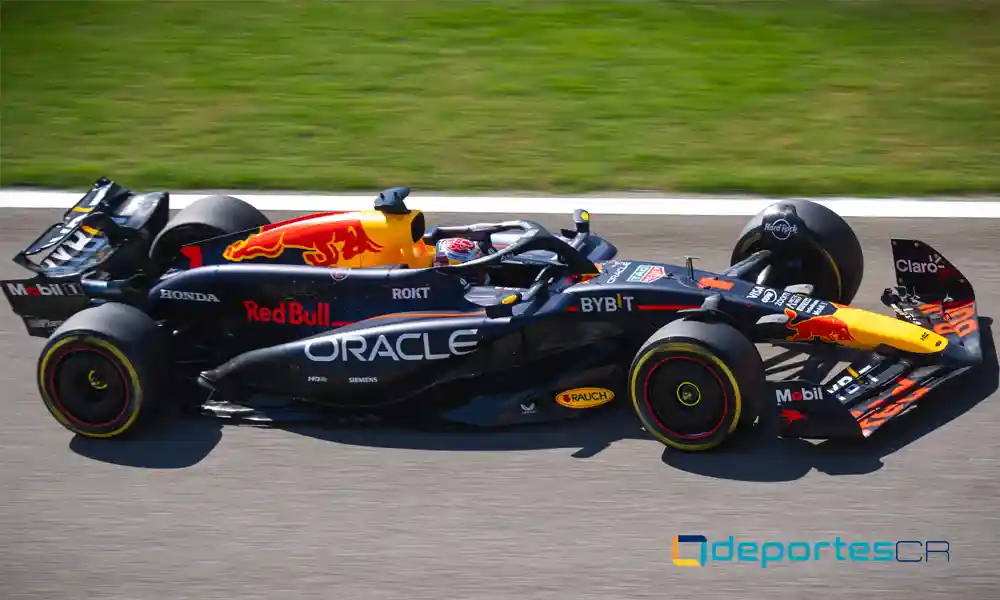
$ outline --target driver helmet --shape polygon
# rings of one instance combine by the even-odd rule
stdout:
[[[480,258],[485,255],[479,244],[471,240],[464,238],[448,238],[440,240],[436,243],[435,250],[434,265],[456,265]]]

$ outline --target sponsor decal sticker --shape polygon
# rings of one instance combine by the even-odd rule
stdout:
[[[427,299],[429,295],[430,286],[422,286],[424,287],[408,288],[396,288],[392,289],[392,297],[394,300],[407,299]]]
[[[786,425],[789,425],[797,421],[805,421],[806,417],[803,413],[797,410],[789,409],[782,409],[781,412],[781,417],[785,422]]]
[[[614,264],[614,269],[611,273],[607,280],[607,283],[615,283],[618,279],[631,265],[631,261],[620,262],[620,263],[616,261]]]
[[[537,412],[535,403],[533,402],[527,404],[520,404],[521,414],[526,415],[534,414]]]
[[[790,298],[789,298],[786,304],[787,307],[793,309],[793,310],[798,308],[800,303],[804,300],[807,300],[807,297],[801,295],[795,294]]]
[[[611,390],[600,388],[578,388],[565,391],[556,396],[556,401],[560,404],[569,408],[580,409],[590,408],[602,405],[607,403],[614,399],[615,395]]]
[[[257,302],[249,301],[243,301],[247,314],[247,321],[285,324],[294,325],[303,325],[329,327],[331,325],[329,304],[324,302],[318,303],[314,309],[306,309],[302,303],[296,302],[281,302],[275,307],[262,307]]]
[[[779,291],[761,286],[755,286],[747,295],[747,299],[756,299],[765,304],[776,304],[779,296]]]
[[[6,283],[5,285],[9,293],[14,296],[84,296],[81,285],[74,283],[56,283],[46,284],[42,283],[26,285],[25,283]]]
[[[161,289],[160,298],[175,300],[186,300],[202,302],[212,302],[216,303],[221,302],[216,295],[210,293],[192,292],[165,289]]]
[[[865,383],[863,376],[867,374],[867,378],[871,383],[876,383],[880,380],[873,375],[868,374],[876,365],[868,364],[855,372],[849,366],[848,374],[843,376],[827,389],[829,393],[834,394],[843,389],[843,393],[849,395],[854,393],[861,388],[856,382]],[[839,394],[837,398],[844,399]]]
[[[629,312],[633,310],[633,303],[634,297],[618,294],[614,296],[596,297],[581,297],[580,302],[581,312],[588,312],[609,313],[623,311]]]
[[[764,225],[764,230],[770,233],[775,238],[782,241],[789,239],[793,235],[799,232],[796,225],[790,224],[785,218],[780,218]]]
[[[256,233],[230,244],[222,254],[226,260],[237,262],[260,257],[276,258],[290,248],[303,250],[303,260],[311,266],[336,266],[342,261],[347,261],[367,253],[380,253],[384,247],[371,238],[359,219],[346,219],[330,222],[319,222],[308,218],[303,220],[265,225]]]
[[[928,256],[926,262],[914,261],[907,259],[900,259],[896,261],[896,269],[900,272],[904,273],[923,274],[935,274],[945,270],[946,266],[942,262],[943,258],[939,255],[935,254],[934,256]]]
[[[326,383],[328,380],[328,378],[324,376],[309,376],[307,380],[310,383]]]
[[[666,276],[663,266],[648,265],[644,264],[637,267],[629,277],[627,282],[652,283]]]
[[[378,383],[378,377],[350,377],[348,380],[349,383],[354,384],[365,384]]]
[[[798,315],[796,311],[786,308],[783,313],[790,318],[785,327],[795,332],[786,340],[795,342],[800,341],[806,342],[815,339],[828,342],[849,341],[854,339],[846,323],[833,315],[811,317],[795,322]]]
[[[102,237],[102,233],[88,226],[84,226],[76,231],[69,237],[61,242],[42,262],[42,266],[52,268],[62,265],[71,260],[76,256],[86,251],[89,246],[98,238]],[[83,219],[87,215],[81,215],[73,220],[70,225],[58,232],[59,236],[66,235],[79,220]]]
[[[312,340],[305,345],[305,355],[314,362],[350,361],[371,362],[377,359],[386,359],[394,361],[408,361],[441,360],[470,353],[476,350],[478,343],[475,337],[478,333],[478,329],[462,329],[451,332],[447,340],[446,353],[440,348],[435,348],[429,333],[405,333],[388,338],[384,333],[373,340],[357,335],[342,335]]]
[[[822,387],[815,387],[813,388],[804,388],[796,390],[784,389],[780,389],[776,390],[776,395],[778,404],[790,402],[818,400],[823,398]]]
[[[940,335],[954,334],[960,337],[964,337],[978,330],[977,308],[974,302],[963,302],[946,308],[940,303],[920,305],[919,309],[922,314],[938,316],[946,320],[939,322],[934,326],[933,331]]]

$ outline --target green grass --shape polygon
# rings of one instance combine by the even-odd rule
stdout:
[[[424,190],[520,190],[567,192],[594,190],[726,191],[867,194],[1000,191],[1000,0],[865,0],[593,2],[468,2],[456,0],[389,2],[202,2],[2,2],[0,183],[82,187],[104,173],[131,187],[367,190],[401,184]]]

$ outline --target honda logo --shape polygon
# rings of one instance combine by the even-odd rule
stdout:
[[[212,302],[216,303],[221,302],[216,295],[209,293],[191,292],[161,289],[160,298],[175,300],[189,300],[201,302]]]

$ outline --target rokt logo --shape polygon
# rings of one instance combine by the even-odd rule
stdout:
[[[896,261],[896,267],[898,271],[903,273],[926,274],[935,274],[944,269],[945,265],[941,264],[942,258],[939,254],[927,257],[927,262],[912,261],[907,259],[900,259]]]
[[[73,283],[63,283],[41,284],[27,285],[23,283],[6,283],[6,288],[11,295],[18,296],[83,296],[81,285]]]
[[[213,294],[209,293],[191,292],[161,289],[160,298],[176,300],[191,300],[201,302],[213,302],[217,303],[221,301]]]
[[[401,299],[427,299],[429,295],[430,286],[422,286],[424,287],[410,288],[394,288],[392,291],[392,298],[396,300]]]

